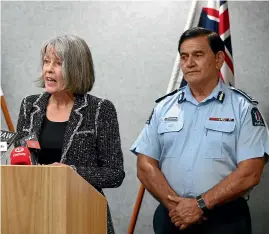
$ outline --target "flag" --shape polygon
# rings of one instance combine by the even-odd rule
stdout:
[[[225,61],[221,69],[220,76],[223,81],[228,84],[234,86],[234,69],[232,53],[232,44],[231,39],[230,24],[228,6],[228,1],[221,1],[209,0],[207,7],[203,7],[202,10],[199,21],[198,26],[209,29],[219,34],[225,45]]]
[[[230,24],[228,6],[228,1],[208,0],[207,5],[202,7],[198,24],[197,26],[209,29],[219,34],[225,45],[225,60],[220,72],[220,78],[227,84],[234,86],[234,69],[232,53],[232,44],[231,39]],[[186,82],[183,78],[180,83],[180,87],[186,86]]]

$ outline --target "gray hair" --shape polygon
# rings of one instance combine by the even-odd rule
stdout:
[[[51,39],[44,43],[41,49],[41,54],[42,66],[43,68],[43,60],[47,50],[52,47],[55,50],[56,56],[60,58],[62,62],[62,68],[63,78],[65,82],[65,90],[70,92],[74,94],[84,94],[92,90],[93,85],[95,81],[94,67],[91,52],[86,42],[82,39],[76,36],[72,35],[64,35]],[[37,79],[38,86],[44,88],[45,86],[43,77],[42,76]]]

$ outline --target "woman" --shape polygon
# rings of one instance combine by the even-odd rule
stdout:
[[[66,165],[70,166],[93,186],[103,194],[102,188],[114,188],[120,186],[125,176],[117,116],[114,105],[108,100],[101,99],[89,94],[93,86],[95,80],[93,63],[90,50],[85,41],[75,36],[61,36],[50,40],[45,43],[41,51],[42,65],[42,75],[39,79],[40,86],[45,88],[45,92],[39,95],[32,95],[24,98],[21,105],[17,127],[18,134],[16,140],[16,145],[19,145],[19,140],[24,137],[33,132],[37,135],[41,148],[36,154],[39,164]],[[108,234],[114,233],[110,212],[108,207]]]

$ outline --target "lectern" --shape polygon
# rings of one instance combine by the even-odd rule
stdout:
[[[107,202],[104,196],[99,192],[85,180],[69,167],[63,166],[22,166],[6,165],[0,167],[1,173],[1,234],[107,234]]]

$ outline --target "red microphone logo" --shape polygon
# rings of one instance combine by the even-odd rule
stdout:
[[[24,151],[24,148],[22,147],[18,147],[13,150],[17,153],[19,153]]]

